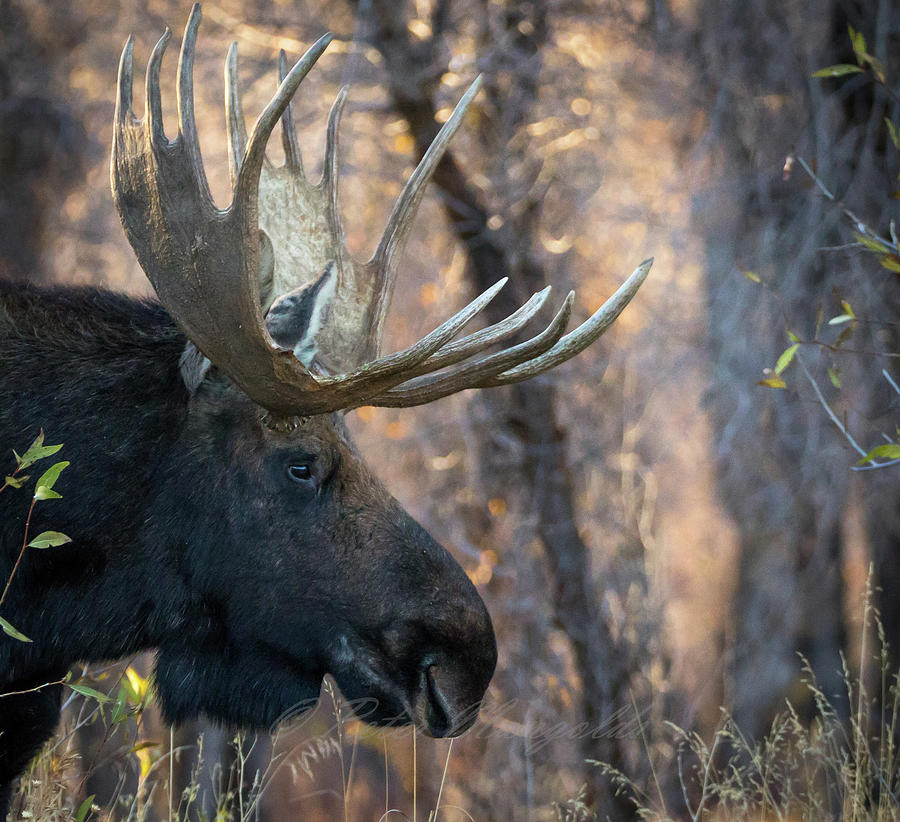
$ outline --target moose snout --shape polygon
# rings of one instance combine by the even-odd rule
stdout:
[[[413,704],[415,724],[428,735],[437,738],[458,736],[470,728],[477,718],[483,694],[463,679],[449,667],[435,664],[430,664],[421,671],[418,690]]]
[[[413,720],[422,731],[431,737],[455,737],[469,729],[477,719],[482,700],[493,675],[497,659],[496,643],[490,619],[485,619],[481,629],[468,645],[459,646],[452,651],[426,655],[420,663],[416,690],[412,699]]]

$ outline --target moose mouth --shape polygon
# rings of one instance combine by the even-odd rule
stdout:
[[[451,689],[445,683],[449,677],[443,676],[441,666],[426,657],[412,677],[400,671],[379,651],[367,643],[357,641],[352,645],[342,636],[341,648],[331,672],[356,716],[369,724],[388,727],[414,725],[427,736],[438,738],[455,737],[469,729],[476,720],[480,704],[456,706]]]

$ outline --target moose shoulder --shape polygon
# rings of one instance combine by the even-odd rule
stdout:
[[[497,386],[529,378],[571,357],[598,338],[635,294],[650,268],[646,261],[588,321],[566,335],[571,294],[544,330],[508,348],[496,345],[521,331],[549,297],[547,288],[502,322],[459,338],[460,331],[502,287],[502,281],[409,348],[383,357],[379,349],[398,256],[426,184],[478,87],[470,88],[409,180],[372,259],[356,262],[344,246],[337,206],[337,130],[346,92],[340,92],[328,122],[324,178],[314,185],[304,177],[289,102],[329,40],[323,37],[289,72],[281,59],[278,90],[247,137],[240,107],[235,47],[226,62],[226,103],[234,199],[224,211],[213,205],[204,176],[192,110],[192,60],[201,11],[195,6],[185,31],[179,68],[179,125],[176,139],[166,138],[160,114],[159,68],[170,34],[165,33],[149,59],[144,118],[131,113],[132,40],[126,45],[120,66],[111,169],[113,194],[127,235],[162,304],[91,289],[43,289],[0,281],[0,443],[21,444],[43,426],[64,443],[71,465],[61,504],[36,508],[33,528],[52,527],[72,536],[72,543],[50,551],[27,551],[3,604],[3,616],[34,640],[26,644],[0,635],[0,814],[6,811],[14,780],[57,725],[61,686],[38,687],[61,678],[73,662],[115,658],[156,648],[156,691],[167,721],[176,722],[200,715],[233,725],[265,728],[313,702],[325,673],[331,673],[348,699],[366,701],[365,721],[413,723],[433,736],[454,736],[472,725],[496,664],[496,647],[488,611],[460,566],[388,495],[380,473],[365,464],[347,432],[342,413],[362,405],[405,406],[428,402],[467,388]],[[8,579],[22,543],[21,497],[0,496],[0,582]],[[265,158],[266,141],[281,121],[286,164],[276,169]]]

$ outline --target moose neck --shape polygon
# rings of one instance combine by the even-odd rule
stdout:
[[[147,490],[185,423],[188,397],[179,375],[178,360],[186,342],[161,306],[94,289],[78,288],[43,289],[0,279],[0,448],[23,450],[42,428],[49,442],[65,444],[58,457],[72,463],[56,485],[64,499],[35,505],[29,533],[50,529],[79,535],[76,543],[54,551],[27,550],[2,609],[17,614],[18,628],[34,640],[32,644],[0,643],[0,687],[28,677],[65,668],[81,656],[119,656],[155,645],[166,613],[177,613],[178,585],[160,585],[167,572],[164,556],[145,550],[139,536],[149,502]],[[7,488],[0,497],[0,581],[5,583],[21,547],[30,500],[28,492]]]

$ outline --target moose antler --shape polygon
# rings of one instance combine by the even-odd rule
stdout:
[[[364,264],[353,260],[344,243],[337,202],[338,159],[337,132],[347,88],[340,91],[329,116],[323,177],[315,186],[305,178],[289,105],[300,84],[330,42],[331,35],[322,36],[288,72],[282,52],[279,62],[279,88],[246,136],[238,89],[236,44],[230,49],[226,63],[226,105],[233,197],[224,211],[213,203],[203,168],[193,109],[193,56],[201,14],[196,3],[187,22],[178,68],[178,135],[170,142],[163,131],[159,82],[160,64],[171,34],[168,28],[153,50],[147,67],[145,116],[139,121],[131,111],[133,37],[127,41],[120,61],[111,166],[112,190],[125,231],[161,301],[194,345],[260,405],[278,415],[312,415],[369,404],[399,406],[420,404],[471,387],[499,385],[526,379],[575,355],[600,336],[628,303],[645,278],[652,261],[645,261],[593,317],[563,337],[573,301],[571,292],[549,325],[529,341],[473,359],[484,350],[518,332],[542,308],[550,289],[537,293],[507,319],[452,342],[461,329],[488,304],[507,280],[502,279],[429,334],[400,352],[380,358],[379,347],[397,262],[426,185],[480,86],[480,77],[469,88],[408,181],[372,258]],[[293,352],[274,343],[262,314],[276,296],[310,286],[323,272],[336,277],[330,308],[316,339],[329,375],[315,374]],[[277,169],[265,157],[266,143],[280,118],[286,162]],[[260,295],[260,274],[272,278]]]

